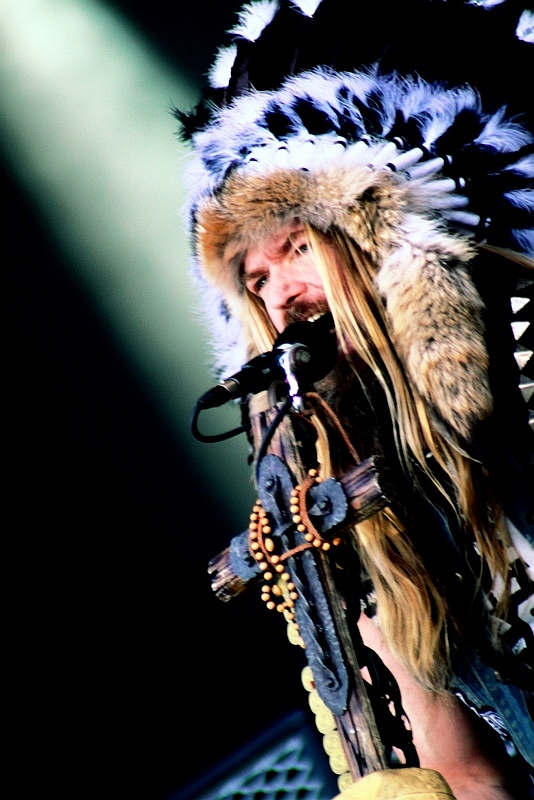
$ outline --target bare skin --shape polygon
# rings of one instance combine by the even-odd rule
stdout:
[[[441,773],[453,791],[457,800],[516,800],[505,787],[505,778],[490,754],[481,743],[467,711],[458,699],[451,695],[437,695],[421,688],[402,665],[395,659],[376,625],[362,615],[360,627],[364,642],[378,654],[395,677],[401,690],[403,705],[412,725],[415,744],[422,767],[433,769]],[[242,281],[247,290],[261,299],[270,318],[277,331],[281,332],[294,318],[295,308],[304,320],[318,309],[326,307],[326,299],[321,280],[314,265],[305,230],[297,221],[280,228],[279,233],[248,250],[243,264]]]
[[[294,315],[295,309],[299,309],[299,315],[304,317],[304,309],[308,308],[312,314],[317,307],[326,307],[326,299],[321,280],[313,262],[305,229],[296,221],[282,227],[279,233],[248,251],[243,264],[242,282],[248,291],[261,299],[271,320],[280,334],[290,322],[295,321]]]
[[[403,706],[411,723],[414,742],[422,766],[440,772],[451,788],[457,800],[517,800],[506,788],[504,775],[495,763],[493,757],[480,742],[470,718],[470,714],[456,697],[449,695],[437,695],[420,687],[403,666],[394,658],[379,629],[373,621],[362,615],[358,624],[365,644],[377,653],[394,676],[400,688]]]

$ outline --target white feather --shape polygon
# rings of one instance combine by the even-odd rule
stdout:
[[[229,84],[233,65],[235,60],[237,49],[234,44],[229,46],[220,48],[216,55],[215,59],[208,73],[208,78],[210,86],[216,89],[227,88]]]
[[[517,38],[528,43],[534,43],[534,11],[528,10],[524,10],[521,15],[516,30],[516,34]]]
[[[292,4],[302,12],[305,16],[312,17],[320,4],[321,4],[322,0],[293,0]]]
[[[502,4],[506,0],[470,0],[467,4],[472,6],[481,7],[488,10],[498,5]]]
[[[279,8],[278,0],[258,0],[258,2],[252,2],[242,8],[238,15],[238,24],[230,30],[230,33],[253,42],[257,40],[265,28],[272,20]]]

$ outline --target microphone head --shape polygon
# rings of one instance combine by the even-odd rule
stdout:
[[[273,352],[284,345],[301,345],[309,351],[310,360],[299,365],[299,378],[311,383],[318,381],[335,367],[338,355],[337,342],[332,314],[328,312],[315,321],[304,321],[292,323],[286,327],[276,340],[273,346]]]

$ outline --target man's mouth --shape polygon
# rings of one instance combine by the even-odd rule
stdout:
[[[312,322],[316,321],[329,311],[328,305],[326,303],[318,303],[311,306],[306,304],[297,304],[291,307],[288,311],[285,318],[285,326],[297,322]]]

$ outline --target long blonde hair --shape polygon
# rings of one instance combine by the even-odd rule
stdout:
[[[454,435],[445,437],[429,417],[425,406],[402,365],[391,338],[386,311],[375,287],[376,265],[347,236],[338,231],[331,232],[327,242],[334,247],[325,247],[325,237],[311,229],[308,233],[315,261],[335,323],[339,346],[357,375],[356,360],[363,361],[372,371],[383,390],[390,412],[398,455],[405,469],[415,477],[413,463],[432,482],[456,516],[465,538],[464,551],[476,545],[494,580],[508,585],[508,565],[506,555],[509,538],[502,510],[489,488],[489,481],[483,465],[471,459],[454,440]],[[445,689],[450,675],[451,624],[455,625],[447,599],[433,581],[407,529],[388,507],[353,528],[353,536],[362,561],[376,592],[378,622],[392,650],[422,685],[437,691]],[[244,322],[253,345],[251,356],[271,348],[276,334],[260,301],[247,293],[245,300],[247,311]],[[318,422],[323,453],[320,458],[328,471],[329,454],[324,429]],[[429,466],[429,454],[449,479],[446,488]],[[497,615],[504,615],[509,592],[502,593]]]

